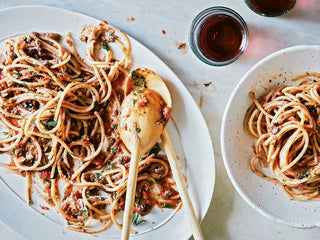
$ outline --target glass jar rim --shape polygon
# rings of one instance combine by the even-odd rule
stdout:
[[[216,7],[211,7],[204,10],[197,14],[197,16],[193,19],[189,35],[189,41],[191,49],[198,59],[207,64],[213,66],[224,66],[229,64],[237,60],[245,51],[248,44],[249,34],[248,28],[244,20],[238,13],[231,9],[227,7],[219,6],[214,6]],[[240,46],[239,51],[234,57],[228,60],[222,61],[216,61],[205,56],[198,46],[196,32],[206,20],[217,15],[223,15],[223,14],[228,16],[232,18],[239,23],[241,27],[242,37],[242,41]]]
[[[265,17],[278,17],[284,15],[290,11],[294,8],[298,1],[299,0],[294,0],[294,1],[291,7],[285,11],[279,13],[275,13],[269,14],[263,13],[253,6],[248,0],[244,0],[244,1],[249,8],[254,12],[257,14],[258,14]]]

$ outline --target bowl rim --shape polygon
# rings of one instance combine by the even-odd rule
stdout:
[[[232,173],[227,156],[225,149],[226,144],[225,143],[226,135],[225,137],[227,115],[228,115],[231,105],[235,99],[236,92],[237,93],[242,85],[254,71],[267,62],[279,56],[293,52],[298,51],[309,49],[312,50],[320,50],[320,45],[299,45],[290,47],[279,50],[263,58],[250,68],[241,79],[233,90],[228,100],[223,116],[222,121],[220,138],[221,146],[221,150],[224,166],[227,172],[228,176],[232,183],[234,187],[241,197],[255,210],[264,216],[276,222],[290,227],[299,228],[312,228],[320,225],[320,221],[315,223],[312,225],[305,225],[295,224],[277,217],[263,209],[256,204],[246,195],[242,188],[237,182]]]

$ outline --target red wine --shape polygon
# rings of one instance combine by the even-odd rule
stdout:
[[[224,66],[233,62],[239,58],[244,52],[248,43],[249,34],[247,26],[244,20],[238,13],[231,9],[226,7],[216,6],[204,10],[197,15],[194,19],[191,26],[189,38],[190,46],[192,50],[199,59],[205,63],[214,66]]]
[[[242,41],[242,27],[238,21],[228,15],[220,14],[221,15],[214,16],[206,20],[201,27],[200,32],[198,36],[198,41],[199,47],[202,53],[207,57],[216,61],[226,61],[231,59],[235,57],[239,53]]]
[[[296,1],[297,0],[246,0],[247,4],[253,8],[256,11],[262,14],[267,15],[280,15],[290,10],[295,5]]]

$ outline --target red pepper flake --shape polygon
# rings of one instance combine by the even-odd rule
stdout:
[[[150,196],[148,192],[144,191],[143,190],[142,195],[143,199],[147,200],[150,199]]]
[[[50,179],[50,174],[51,176],[50,171],[46,170],[42,170],[41,172],[40,170],[40,176],[45,179]]]
[[[133,17],[129,17],[131,18],[127,18],[127,21],[131,21],[129,22],[135,21],[135,18]]]
[[[91,163],[97,166],[101,166],[103,161],[101,158],[98,158],[96,159]]]
[[[284,174],[285,175],[290,178],[293,179],[291,178],[295,178],[293,176],[285,171],[283,172]]]
[[[40,204],[40,208],[43,210],[49,210],[49,208],[45,206],[41,206]]]
[[[145,107],[146,105],[146,103],[144,102],[139,102],[139,106],[141,107]]]
[[[164,30],[162,30],[162,34],[165,35],[166,35],[166,31]]]
[[[171,112],[171,107],[166,106],[165,108],[164,106],[163,113],[163,117],[167,122],[169,120]]]

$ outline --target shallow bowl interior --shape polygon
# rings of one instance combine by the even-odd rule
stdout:
[[[262,214],[276,221],[293,227],[304,228],[310,228],[320,224],[320,216],[319,218],[320,205],[320,201],[307,201],[303,202],[293,201],[288,198],[282,190],[280,186],[262,179],[251,171],[249,160],[253,156],[252,145],[255,140],[244,133],[243,126],[243,122],[246,111],[252,103],[248,93],[252,90],[258,98],[263,95],[273,88],[284,83],[285,79],[297,74],[308,71],[313,71],[320,72],[320,46],[303,46],[297,46],[281,50],[268,56],[259,62],[246,73],[232,93],[225,111],[222,125],[221,140],[221,144],[224,163],[229,176],[234,186],[239,193],[249,205]]]

